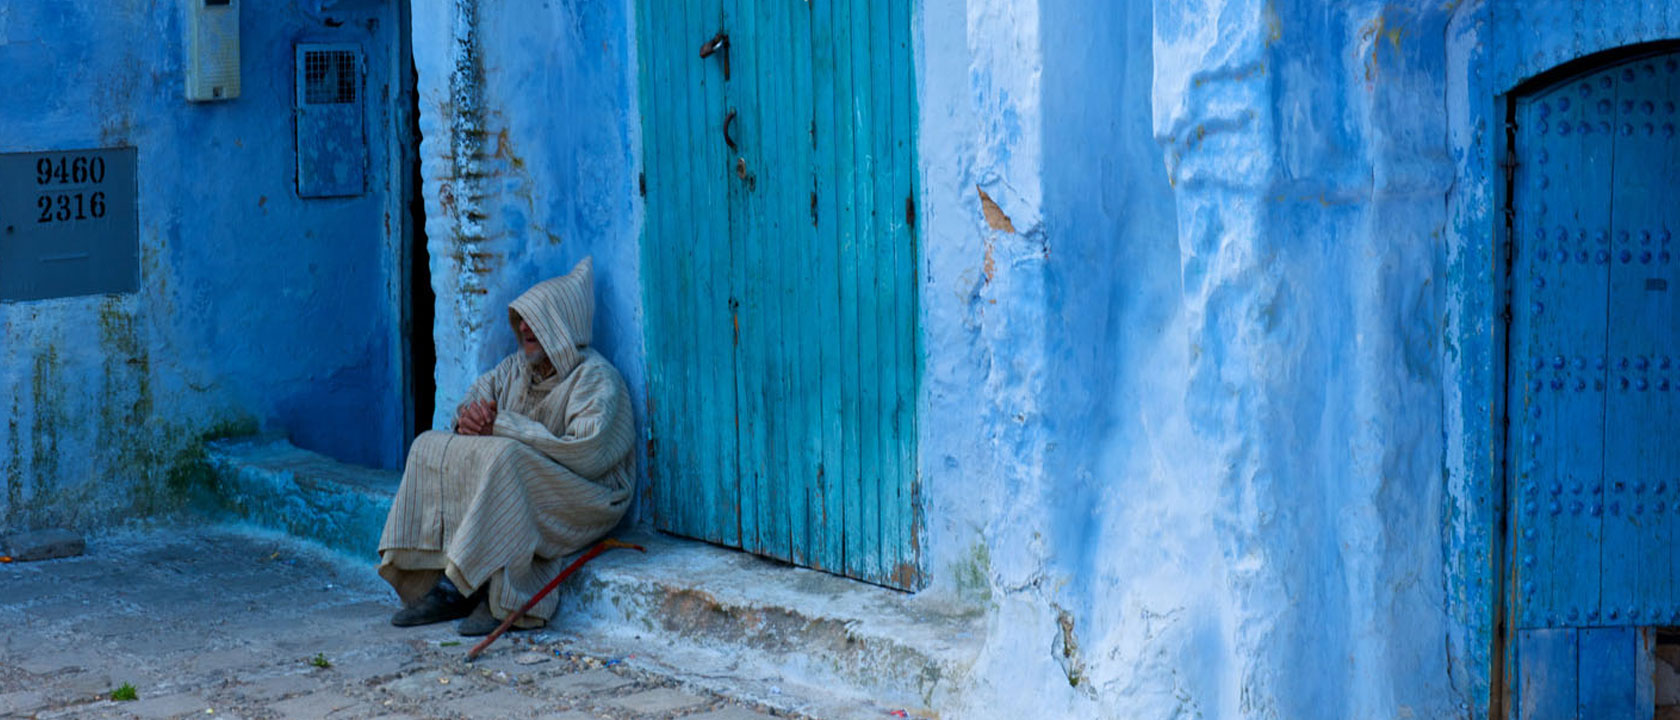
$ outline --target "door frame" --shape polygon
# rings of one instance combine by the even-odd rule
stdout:
[[[1511,549],[1515,543],[1516,523],[1511,521],[1513,475],[1510,460],[1510,433],[1512,425],[1507,401],[1514,370],[1510,356],[1510,328],[1514,319],[1511,302],[1516,238],[1512,228],[1516,212],[1515,167],[1517,106],[1520,99],[1620,63],[1648,56],[1680,52],[1680,38],[1622,45],[1584,54],[1527,77],[1495,98],[1501,132],[1494,166],[1500,170],[1495,184],[1498,213],[1493,229],[1494,263],[1490,285],[1498,301],[1493,319],[1498,383],[1494,430],[1496,458],[1494,483],[1498,489],[1493,537],[1499,538],[1491,555],[1496,572],[1491,599],[1493,617],[1488,718],[1515,718],[1515,634],[1511,627],[1514,570]]]
[[[1510,94],[1529,80],[1576,59],[1621,47],[1680,40],[1680,0],[1658,0],[1672,11],[1649,17],[1634,13],[1577,15],[1570,0],[1483,0],[1450,8],[1443,38],[1446,148],[1454,179],[1447,192],[1441,234],[1441,334],[1437,352],[1443,391],[1441,496],[1442,570],[1447,629],[1445,670],[1451,691],[1472,718],[1505,718],[1501,621],[1503,564],[1505,368],[1503,211],[1507,197],[1500,168],[1508,145],[1502,130]]]

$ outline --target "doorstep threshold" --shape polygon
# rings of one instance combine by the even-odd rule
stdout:
[[[910,716],[929,716],[934,708],[949,705],[966,681],[983,640],[983,622],[978,612],[965,612],[929,596],[901,592],[704,543],[640,529],[614,536],[646,547],[646,554],[616,549],[597,558],[563,586],[555,623],[561,629],[610,639],[627,648],[639,643],[679,648],[694,663],[710,654],[727,666],[736,685],[756,679],[771,706],[779,684],[825,689],[845,705],[875,706],[861,716],[882,717],[881,711],[904,710]],[[836,716],[830,707],[816,717]]]

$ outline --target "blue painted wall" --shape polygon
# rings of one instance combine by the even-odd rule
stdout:
[[[954,704],[984,717],[1465,717],[1475,697],[1453,691],[1443,529],[1441,324],[1447,194],[1454,180],[1446,133],[1446,9],[1410,9],[1377,3],[1209,2],[1038,3],[928,0],[922,3],[923,167],[928,195],[926,317],[929,377],[922,415],[932,589],[987,608],[989,645]],[[1011,217],[1014,233],[984,219],[977,184]]]
[[[1503,369],[1495,312],[1499,96],[1527,77],[1600,48],[1677,35],[1673,2],[1637,17],[1626,3],[1603,2],[1580,14],[1567,2],[1380,3],[1295,0],[1136,0],[1041,3],[1030,0],[920,0],[916,12],[924,373],[918,408],[927,598],[977,607],[986,619],[986,649],[967,677],[951,678],[935,699],[947,714],[968,717],[1484,717],[1489,704],[1499,545],[1498,400]],[[634,187],[637,151],[629,2],[574,0],[513,16],[493,4],[458,0],[417,16],[426,188],[438,314],[440,418],[471,379],[511,348],[502,306],[525,285],[592,252],[603,275],[598,338],[643,398],[635,264],[640,218]]]
[[[632,79],[635,73],[630,4],[616,0],[507,4],[470,1],[417,4],[413,24],[420,99],[422,173],[433,287],[438,297],[434,334],[438,353],[436,426],[447,424],[470,383],[516,348],[506,313],[507,303],[539,280],[563,274],[586,254],[594,257],[597,302],[593,345],[620,369],[637,401],[637,422],[644,420],[645,375],[640,324],[639,252],[640,204],[636,189]]]
[[[138,149],[140,291],[130,294],[0,304],[0,479],[0,527],[46,523],[97,524],[170,505],[168,473],[202,434],[238,428],[286,432],[298,445],[361,464],[396,466],[404,449],[399,326],[401,211],[397,196],[394,62],[399,18],[393,2],[245,2],[241,19],[242,97],[228,102],[196,104],[184,100],[182,4],[133,1],[91,4],[0,0],[0,153],[129,145]],[[359,43],[367,59],[368,193],[354,199],[299,200],[295,194],[292,122],[293,50],[296,42]]]

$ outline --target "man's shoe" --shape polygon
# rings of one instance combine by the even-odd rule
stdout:
[[[487,635],[495,630],[502,623],[493,614],[488,606],[488,601],[480,601],[472,611],[459,624],[457,628],[460,635],[467,637],[478,637]]]
[[[405,627],[424,625],[458,619],[468,615],[472,610],[472,602],[452,588],[443,586],[441,584],[433,588],[414,605],[400,610],[392,616],[391,621],[394,626]]]

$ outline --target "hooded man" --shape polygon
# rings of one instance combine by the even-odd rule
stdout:
[[[405,606],[390,621],[400,627],[464,618],[458,630],[469,637],[490,633],[560,571],[563,557],[583,549],[615,526],[627,508],[634,478],[632,405],[620,374],[605,358],[590,348],[593,307],[592,260],[586,257],[567,275],[541,282],[509,304],[509,318],[521,348],[475,381],[457,412],[454,432],[428,431],[416,438],[380,541],[380,575],[394,587]],[[520,627],[540,627],[553,615],[558,599],[551,593],[521,619]]]

